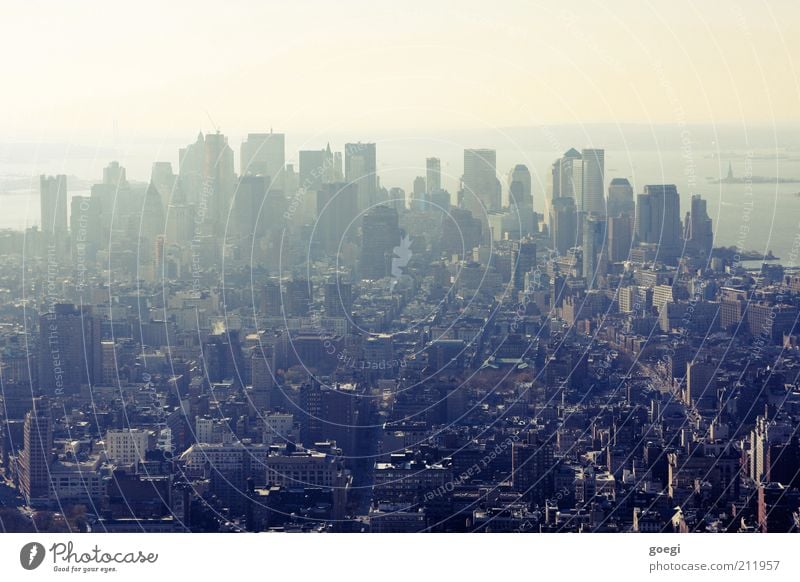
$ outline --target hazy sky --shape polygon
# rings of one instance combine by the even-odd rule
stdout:
[[[124,132],[188,136],[211,127],[210,117],[227,134],[274,127],[282,131],[318,132],[352,130],[354,138],[368,139],[374,129],[433,133],[437,130],[587,122],[702,123],[740,122],[769,124],[800,120],[800,1],[666,2],[533,1],[463,2],[345,0],[339,1],[193,2],[5,2],[0,43],[3,88],[0,99],[5,140],[70,137],[108,131],[115,125]]]

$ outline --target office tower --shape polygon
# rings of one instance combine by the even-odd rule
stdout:
[[[185,201],[191,204],[195,204],[199,202],[204,189],[206,152],[205,151],[205,138],[201,131],[194,143],[190,144],[184,148],[179,148],[179,186]],[[207,206],[207,200],[203,200],[204,207]],[[202,197],[207,198],[207,194]]]
[[[473,248],[480,245],[482,238],[482,221],[476,218],[467,210],[460,208],[451,208],[448,214],[442,215],[440,247],[442,251],[451,254],[458,254],[461,258],[471,255]]]
[[[322,247],[327,253],[335,255],[339,253],[345,236],[352,239],[356,230],[354,222],[358,214],[358,188],[356,184],[348,183],[323,184],[317,195],[317,219],[313,239],[320,242]]]
[[[608,259],[611,263],[626,261],[630,253],[632,242],[632,219],[630,215],[623,213],[622,214],[610,215],[608,219]]]
[[[394,187],[389,190],[386,204],[397,211],[398,213],[402,213],[406,208],[406,193],[402,188]]]
[[[194,228],[195,224],[194,213],[194,206],[181,203],[168,206],[166,218],[166,240],[170,243],[184,245],[188,244],[194,236]]]
[[[283,225],[282,213],[286,210],[286,200],[279,191],[269,191],[269,177],[260,175],[247,175],[239,178],[234,195],[227,234],[228,238],[235,237],[245,238],[262,236],[268,229]]]
[[[279,280],[270,280],[265,283],[262,292],[261,309],[266,317],[279,317],[283,315],[284,307],[284,290]]]
[[[324,291],[324,299],[325,313],[327,317],[342,317],[351,318],[353,301],[351,282],[344,281],[337,275],[326,283]]]
[[[48,176],[40,175],[40,200],[41,230],[45,235],[54,236],[61,236],[67,232],[67,175]]]
[[[240,166],[240,175],[255,175],[268,176],[270,189],[284,191],[285,141],[285,134],[275,133],[250,133],[241,145]]]
[[[608,189],[608,217],[617,216],[621,214],[626,214],[633,216],[635,206],[633,192],[633,188],[630,183],[626,178],[613,178],[610,183]]]
[[[276,371],[274,346],[260,343],[252,349],[250,361],[252,391],[251,396],[251,404],[256,416],[262,415],[265,410],[272,410],[278,399],[275,389],[275,375]]]
[[[604,193],[605,188],[604,181],[604,150],[600,149],[584,149],[581,153],[583,167],[582,176],[582,195],[578,210],[588,213],[594,213],[602,215],[606,215],[606,207]]]
[[[127,185],[126,172],[125,168],[120,165],[118,161],[112,161],[103,170],[103,183],[109,185],[119,188]]]
[[[294,316],[304,316],[308,315],[313,293],[311,284],[307,279],[294,278],[285,284],[285,308],[287,315]]]
[[[146,244],[152,242],[160,234],[165,233],[164,207],[160,193],[154,184],[150,183],[147,187],[141,209],[141,218],[139,228],[139,234]]]
[[[414,200],[423,200],[427,191],[426,186],[426,182],[425,178],[421,176],[418,176],[414,179],[412,188]]]
[[[208,382],[220,382],[227,379],[231,379],[235,381],[240,381],[242,377],[243,367],[241,347],[238,330],[213,329],[202,345],[202,363]]]
[[[531,175],[528,169],[525,165],[517,164],[509,174],[509,206],[529,207],[533,206],[531,179]]]
[[[426,182],[426,192],[430,194],[440,191],[442,189],[441,178],[441,162],[439,158],[433,157],[426,158],[426,174],[425,178]]]
[[[356,186],[357,190],[358,209],[362,211],[377,202],[378,194],[378,185],[376,159],[376,145],[372,143],[360,143],[345,143],[345,181]]]
[[[491,149],[464,149],[464,172],[462,180],[461,207],[471,211],[474,217],[483,220],[487,212],[501,210],[501,185],[496,176],[496,151]]]
[[[95,341],[99,347],[99,337],[95,337],[96,333],[90,306],[77,307],[71,304],[55,304],[50,312],[41,315],[39,321],[39,346],[40,350],[39,371],[40,386],[44,394],[50,396],[77,393],[82,384],[91,382],[94,369]]]
[[[599,287],[599,277],[605,273],[604,265],[605,261],[606,220],[604,216],[588,215],[584,217],[583,227],[584,231],[583,236],[583,276],[586,280],[586,284],[589,289]]]
[[[582,199],[583,175],[583,165],[581,154],[572,147],[560,158],[556,160],[553,164],[551,172],[551,199],[568,197],[573,198],[576,202]]]
[[[693,361],[687,365],[687,378],[686,395],[685,400],[688,405],[694,405],[700,409],[715,409],[717,404],[717,394],[714,378],[716,370],[716,366],[710,363],[698,361]]]
[[[636,241],[640,243],[648,243],[658,245],[659,258],[663,261],[668,262],[678,258],[681,248],[680,209],[680,199],[675,185],[646,185],[644,193],[637,197],[635,225],[635,233]]]
[[[513,243],[512,248],[512,258],[513,280],[514,289],[521,292],[524,288],[525,275],[535,268],[537,263],[536,255],[537,249],[536,244],[529,240],[521,240]]]
[[[33,402],[33,409],[25,415],[23,430],[23,448],[19,457],[19,477],[20,491],[28,504],[40,504],[47,501],[49,495],[51,450],[53,446],[52,423],[47,398],[36,398]]]
[[[205,202],[209,210],[209,218],[211,222],[212,232],[222,236],[232,200],[234,188],[234,156],[233,151],[228,144],[227,138],[222,134],[218,132],[205,136],[204,185],[200,194],[199,207]]]
[[[162,201],[165,206],[171,203],[178,203],[184,201],[179,186],[178,176],[174,174],[171,162],[153,162],[151,171],[150,183],[157,189]]]
[[[299,153],[299,168],[298,172],[299,176],[299,190],[306,192],[316,192],[322,185],[325,181],[326,173],[333,162],[331,155],[329,158],[330,150],[301,150]]]
[[[704,257],[708,257],[713,247],[713,236],[712,221],[707,212],[707,205],[705,200],[699,195],[693,195],[691,201],[691,208],[685,220],[685,239],[692,249],[699,253]]]
[[[520,494],[524,499],[541,504],[553,494],[555,471],[554,449],[552,444],[541,442],[514,442],[512,446],[512,482],[514,490]]]
[[[73,260],[79,269],[85,268],[87,263],[93,263],[97,252],[102,242],[99,201],[89,196],[73,196],[70,201],[70,234]]]
[[[393,251],[400,243],[400,233],[398,215],[395,209],[382,205],[373,208],[364,214],[362,225],[361,258],[359,265],[359,274],[361,278],[374,280],[383,278],[392,274],[391,268]]]
[[[550,225],[551,231],[553,249],[557,251],[560,255],[565,256],[568,250],[578,244],[578,213],[574,198],[570,197],[558,197],[553,199],[551,207]]]

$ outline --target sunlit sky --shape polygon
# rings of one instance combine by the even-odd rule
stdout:
[[[800,119],[800,34],[800,3],[795,1],[671,2],[622,1],[518,2],[344,1],[254,2],[186,2],[18,2],[4,5],[0,42],[3,89],[0,93],[5,139],[90,134],[116,126],[121,130],[182,135],[216,125],[231,133],[275,127],[285,131],[351,130],[367,138],[373,129],[427,132],[451,128],[522,126],[555,123],[620,122],[665,123],[778,123]]]

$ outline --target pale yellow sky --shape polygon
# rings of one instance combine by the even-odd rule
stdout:
[[[4,139],[88,134],[108,131],[116,123],[121,130],[183,136],[210,125],[209,116],[228,133],[272,127],[287,131],[356,130],[367,137],[372,128],[433,132],[446,129],[599,122],[775,124],[800,121],[800,1],[666,2],[622,1],[518,2],[344,1],[282,2],[43,2],[21,1],[5,5],[0,40]]]

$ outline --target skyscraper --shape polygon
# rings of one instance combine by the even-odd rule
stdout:
[[[440,191],[442,189],[441,184],[441,163],[439,158],[433,157],[426,158],[426,192],[430,194]]]
[[[462,194],[461,198],[462,206],[471,211],[474,217],[483,219],[487,211],[497,211],[501,209],[501,188],[500,183],[496,176],[496,151],[491,149],[464,149],[464,172],[462,180]]]
[[[556,160],[553,164],[551,172],[551,199],[570,197],[575,200],[577,205],[578,201],[582,199],[583,177],[583,165],[581,154],[572,147],[560,158]]]
[[[571,197],[558,197],[553,199],[551,208],[550,225],[553,249],[557,251],[561,256],[565,255],[569,249],[577,245],[578,235],[577,231],[578,225],[578,214],[574,199]]]
[[[531,176],[530,172],[526,166],[518,163],[512,170],[509,175],[509,206],[528,207],[533,207]]]
[[[76,393],[82,384],[88,384],[93,377],[95,352],[99,344],[99,334],[95,328],[90,306],[77,307],[71,304],[55,304],[51,312],[40,315],[39,325],[39,346],[40,350],[39,363],[39,375],[40,385],[43,393],[50,396]]]
[[[630,253],[632,242],[632,218],[627,214],[609,215],[608,222],[608,260],[613,263],[627,260]]]
[[[40,199],[41,231],[46,235],[52,236],[56,235],[60,236],[67,232],[67,175],[48,176],[40,175]]]
[[[43,398],[38,398],[33,401],[33,409],[26,414],[23,429],[23,448],[19,457],[19,474],[20,490],[28,505],[46,502],[49,496],[50,465],[51,451],[53,446],[52,425],[47,400]]]
[[[356,230],[353,223],[358,215],[358,189],[355,183],[332,183],[323,185],[317,193],[317,219],[314,236],[315,240],[320,242],[325,251],[332,254],[338,254],[344,236],[347,235],[352,238]]]
[[[396,210],[380,204],[364,214],[362,226],[361,257],[359,271],[361,278],[374,280],[389,276],[391,272],[391,260],[393,251],[400,243],[400,232],[398,224],[398,214]]]
[[[628,214],[633,216],[635,206],[634,201],[633,188],[627,178],[613,178],[610,183],[608,189],[608,216],[612,217],[622,214]]]
[[[586,215],[584,219],[583,228],[583,276],[586,280],[587,288],[594,288],[598,287],[598,277],[604,273],[603,265],[605,261],[606,219],[603,216],[593,215]]]
[[[301,150],[299,153],[299,188],[306,192],[316,192],[324,182],[326,167],[332,163],[332,158],[329,162],[327,156],[328,151],[324,150]]]
[[[579,211],[604,215],[606,214],[606,207],[604,195],[604,150],[600,149],[583,149],[581,155],[583,164],[582,181],[582,194],[581,201],[578,206]]]
[[[351,317],[353,301],[352,290],[352,286],[350,282],[342,280],[340,276],[336,275],[326,283],[324,291],[324,303],[326,316],[331,317]]]
[[[685,220],[685,238],[692,249],[707,258],[713,247],[713,234],[712,221],[707,212],[707,202],[699,195],[693,195],[691,201],[691,208]]]
[[[271,133],[250,133],[241,145],[240,168],[240,175],[255,175],[268,176],[270,180],[270,189],[284,191],[285,141],[285,134],[269,132]]]
[[[227,139],[222,133],[217,133],[206,135],[204,140],[205,152],[203,174],[204,179],[198,205],[201,209],[204,203],[208,209],[208,220],[207,227],[211,233],[221,236],[224,231],[228,213],[233,196],[234,188],[234,156]]]
[[[345,181],[356,186],[358,194],[358,209],[363,211],[371,205],[377,203],[378,189],[376,158],[376,143],[345,143]]]
[[[644,193],[637,197],[635,228],[636,242],[658,244],[660,260],[669,261],[675,259],[680,251],[681,243],[680,214],[680,199],[675,185],[646,185]]]

